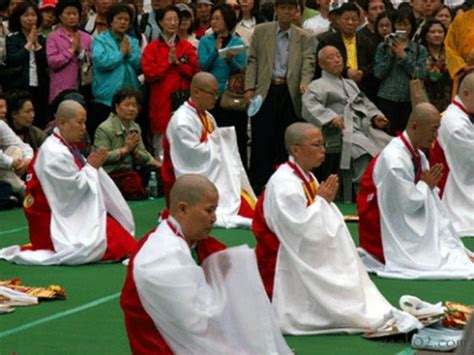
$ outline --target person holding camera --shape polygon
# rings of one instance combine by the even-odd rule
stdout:
[[[389,133],[393,135],[404,130],[407,124],[409,116],[412,110],[412,106],[410,100],[410,82],[413,78],[424,79],[426,68],[427,51],[424,46],[417,44],[411,40],[416,29],[416,21],[410,9],[402,8],[396,11],[392,20],[393,26],[395,31],[389,34],[382,43],[378,45],[375,56],[374,75],[381,81],[377,95],[377,106],[390,121]]]
[[[150,92],[149,112],[151,131],[153,135],[153,153],[156,159],[161,161],[163,157],[162,138],[174,110],[187,99],[191,78],[199,71],[199,67],[196,50],[190,42],[179,38],[177,34],[181,21],[181,12],[176,6],[170,5],[158,13],[157,20],[162,30],[160,36],[149,44],[145,49],[142,56],[142,67],[145,79],[149,86]]]

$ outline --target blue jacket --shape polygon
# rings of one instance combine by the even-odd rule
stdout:
[[[202,70],[212,73],[216,77],[218,84],[218,93],[220,97],[222,93],[225,90],[229,76],[246,69],[247,54],[246,51],[239,53],[230,61],[224,58],[219,57],[216,47],[216,36],[212,33],[201,38],[199,43],[198,52],[199,63]],[[226,47],[231,47],[245,44],[242,39],[234,35],[232,35],[230,40]]]
[[[139,89],[139,84],[137,77],[140,73],[141,69],[141,51],[137,39],[126,35],[130,44],[131,49],[131,53],[129,57],[125,58],[120,50],[120,43],[110,30],[103,32],[96,37],[92,44],[92,60],[93,76],[92,91],[96,101],[105,105],[111,106],[112,98],[115,93],[120,89],[124,87],[125,74],[128,74],[129,85],[125,85],[137,89]]]

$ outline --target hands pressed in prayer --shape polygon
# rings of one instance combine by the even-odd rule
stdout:
[[[439,163],[432,166],[429,170],[423,171],[420,175],[420,180],[423,181],[432,189],[437,186],[438,183],[441,179],[443,175],[443,165]]]
[[[15,172],[18,176],[22,176],[26,171],[28,167],[29,163],[29,160],[25,160],[17,158],[18,159],[14,159],[12,163],[12,167]]]
[[[373,118],[373,122],[376,128],[381,129],[383,129],[387,127],[389,123],[389,121],[386,117],[379,115],[378,115]]]
[[[87,160],[88,164],[89,164],[96,169],[99,169],[104,164],[107,157],[107,150],[103,148],[102,148],[97,151],[98,152],[93,152],[89,155]]]
[[[176,48],[174,44],[171,44],[169,47],[168,62],[171,64],[178,64],[179,62],[177,58],[176,52]]]
[[[323,198],[329,203],[331,203],[335,198],[339,188],[339,179],[337,175],[336,174],[332,174],[324,181],[319,185],[318,191],[318,195]]]
[[[128,40],[127,36],[124,36],[120,44],[120,50],[125,57],[126,57],[130,56],[131,52],[131,49],[130,44]]]
[[[71,47],[71,51],[78,56],[81,51],[80,39],[79,32],[75,32],[72,36]]]
[[[339,128],[342,130],[344,130],[345,126],[343,117],[337,116],[331,121],[331,125],[334,127]]]
[[[128,135],[124,146],[122,149],[124,154],[123,155],[129,154],[131,152],[137,147],[140,141],[140,135],[136,132],[134,132]]]

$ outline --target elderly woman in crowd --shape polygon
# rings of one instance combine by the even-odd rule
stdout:
[[[221,107],[221,98],[230,81],[236,81],[234,76],[242,74],[246,68],[247,54],[245,50],[235,55],[227,53],[225,57],[220,57],[218,50],[246,44],[243,40],[233,33],[237,23],[237,19],[234,11],[228,4],[220,4],[213,8],[211,15],[211,23],[212,33],[201,38],[198,49],[198,55],[200,64],[202,69],[213,74],[218,83],[218,92],[219,100],[214,110],[211,111],[216,120],[218,126],[235,126],[239,150],[244,166],[247,167],[247,116],[245,112],[235,110]]]
[[[259,14],[259,0],[239,0],[240,8],[239,21],[236,26],[235,33],[239,35],[247,45],[250,45],[252,35],[257,24],[263,22],[263,18]]]
[[[393,135],[405,129],[412,109],[410,98],[410,79],[417,78],[423,80],[425,76],[427,52],[424,46],[417,44],[411,40],[416,29],[416,22],[412,11],[407,7],[397,9],[393,17],[393,30],[400,31],[401,34],[393,38],[387,37],[385,41],[379,44],[377,48],[375,57],[374,74],[380,81],[379,89],[377,94],[378,98],[378,107],[390,121],[389,133]]]
[[[111,111],[112,102],[112,98],[115,93],[122,88],[133,88],[138,89],[140,84],[137,78],[141,70],[141,51],[139,45],[138,40],[126,34],[133,16],[132,10],[125,3],[111,6],[107,14],[107,21],[110,29],[101,33],[93,40],[92,47],[93,80],[92,87],[92,92],[96,102],[93,120],[88,122],[88,128],[90,132],[94,131],[97,126],[108,117]]]
[[[451,95],[453,83],[446,66],[444,43],[447,31],[443,24],[439,21],[435,19],[428,19],[421,30],[421,42],[426,48],[428,52],[426,67],[427,74],[424,81],[426,91],[430,102],[442,113],[451,102]]]
[[[151,170],[158,170],[161,165],[145,148],[142,140],[140,127],[135,121],[140,109],[141,97],[140,92],[134,89],[125,88],[118,91],[114,96],[112,102],[112,112],[106,121],[100,124],[95,133],[94,148],[96,150],[103,148],[108,149],[107,158],[103,167],[107,173],[109,173],[123,193],[126,199],[131,199],[138,198],[136,191],[144,191],[144,185],[143,181],[147,179],[147,173]],[[135,193],[130,190],[134,186],[122,186],[124,177],[131,178],[139,184]]]
[[[157,20],[162,30],[160,36],[146,47],[142,59],[142,66],[146,81],[150,87],[150,112],[151,130],[153,134],[153,147],[155,159],[162,160],[162,138],[173,111],[173,95],[175,95],[175,106],[179,103],[175,93],[189,89],[191,79],[199,70],[196,51],[189,41],[178,38],[177,33],[180,23],[180,11],[176,6],[170,5],[158,13]]]
[[[26,90],[31,94],[33,103],[36,111],[38,124],[42,128],[46,125],[47,115],[47,107],[49,87],[49,79],[46,53],[45,38],[37,32],[41,24],[41,18],[38,8],[33,4],[29,2],[25,2],[16,6],[9,18],[9,29],[11,34],[7,38],[6,44],[7,50],[7,65],[12,68],[15,68],[17,74],[12,76],[7,82],[2,83],[6,91],[13,88]]]
[[[90,47],[92,42],[92,37],[88,34],[78,29],[80,21],[80,15],[82,11],[82,6],[79,0],[60,0],[56,7],[56,13],[60,22],[60,26],[54,31],[49,34],[46,43],[48,64],[51,70],[50,79],[50,83],[49,102],[52,103],[59,93],[67,89],[75,89],[79,88],[80,82],[79,72],[81,63],[91,59]]]
[[[9,125],[18,137],[25,143],[29,144],[33,150],[37,150],[47,137],[46,133],[37,127],[33,125],[33,123],[35,116],[35,112],[32,100],[30,95],[27,91],[21,90],[14,90],[7,93],[6,97],[8,110],[7,113],[7,121]]]
[[[433,18],[434,18],[442,23],[446,29],[446,32],[453,20],[453,13],[451,9],[446,5],[443,5],[437,9],[433,14]]]

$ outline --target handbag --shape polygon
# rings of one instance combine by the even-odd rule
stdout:
[[[143,181],[140,175],[137,171],[131,170],[126,171],[109,173],[109,175],[112,179],[126,200],[143,200],[147,199],[147,194],[144,186]]]
[[[410,98],[412,106],[413,107],[421,103],[429,102],[429,101],[424,85],[424,81],[419,78],[419,72],[417,68],[414,75],[409,83],[410,94]],[[419,50],[419,44],[417,44],[416,50],[415,63],[418,58]]]
[[[80,86],[88,86],[92,84],[93,78],[92,68],[92,64],[90,60],[86,54],[84,52],[84,56],[80,63],[80,69],[79,67],[80,77]]]
[[[246,111],[248,104],[245,99],[244,95],[245,89],[245,76],[244,72],[240,72],[229,77],[227,87],[224,91],[221,98],[220,103],[220,107],[225,110]]]

